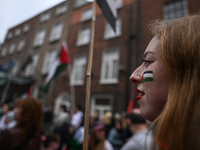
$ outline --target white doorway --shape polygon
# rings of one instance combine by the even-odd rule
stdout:
[[[92,97],[91,100],[91,108],[90,115],[93,116],[97,114],[98,114],[98,118],[100,119],[104,114],[104,113],[108,111],[112,111],[113,109],[113,96],[109,95],[96,95]]]

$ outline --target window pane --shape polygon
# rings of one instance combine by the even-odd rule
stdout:
[[[183,17],[188,15],[188,9],[187,2],[184,0],[180,1],[178,1],[169,3],[164,6],[163,11],[164,15],[164,19],[168,20],[172,20],[178,18]]]

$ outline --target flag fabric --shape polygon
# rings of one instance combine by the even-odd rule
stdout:
[[[150,82],[153,81],[153,71],[145,71],[143,74],[142,79],[142,83],[146,82]]]
[[[116,5],[114,1],[115,0],[97,0],[97,4],[98,4],[107,20],[115,32],[116,31],[116,27],[115,23],[116,25],[117,12]]]
[[[129,99],[129,103],[127,109],[127,114],[130,114],[131,113],[134,106],[134,105],[135,91],[132,91],[130,101]]]
[[[33,88],[34,87],[30,86],[27,93],[28,96],[32,96]]]
[[[70,58],[69,56],[67,44],[64,41],[62,44],[61,52],[58,59],[56,60],[52,66],[50,71],[45,81],[44,92],[46,92],[47,94],[49,86],[51,81],[56,77],[66,68],[67,64],[71,63],[70,62]]]

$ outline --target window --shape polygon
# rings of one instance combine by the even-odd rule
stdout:
[[[56,9],[56,16],[58,16],[63,14],[67,11],[67,7],[68,8],[66,4],[64,5],[58,6]]]
[[[44,29],[42,30],[40,30],[37,34],[35,38],[34,45],[34,47],[37,47],[42,45],[43,43],[46,32]]]
[[[25,33],[29,31],[30,27],[31,26],[27,24],[27,26],[26,24],[23,28],[23,33]]]
[[[84,0],[75,0],[74,8],[78,8],[83,6],[89,3],[90,2],[88,2]]]
[[[57,54],[57,50],[51,50],[47,52],[43,63],[42,74],[46,74],[49,73],[50,70],[53,64],[56,59]]]
[[[80,57],[76,57],[74,60],[73,64],[73,68],[71,76],[70,83],[73,85],[83,85],[85,80],[85,78],[84,80],[85,76],[86,66],[87,60],[86,56],[78,56]]]
[[[51,13],[49,12],[45,12],[47,13],[42,14],[40,18],[40,23],[42,23],[46,22],[50,19],[51,15]]]
[[[78,37],[76,45],[77,43],[77,46],[81,46],[84,45],[89,44],[90,40],[90,28],[86,28],[81,30],[80,30],[78,34]]]
[[[114,0],[114,1],[116,4],[116,8],[118,9],[122,7],[123,5],[123,0]]]
[[[19,36],[21,34],[21,30],[20,29],[16,29],[15,32],[15,37]]]
[[[119,49],[117,48],[113,48],[115,49],[104,51],[103,53],[102,60],[101,73],[100,80],[100,84],[117,84],[118,82],[118,78],[119,62]]]
[[[82,21],[86,21],[92,19],[93,12],[92,8],[86,10],[82,13],[81,20]]]
[[[116,21],[116,32],[114,32],[114,31],[108,22],[106,23],[104,35],[104,39],[109,39],[121,36],[122,32],[121,34],[122,22],[121,18],[118,18]]]
[[[12,32],[11,31],[9,34],[8,32],[7,39],[10,40],[13,36]]]
[[[17,52],[23,51],[22,50],[25,45],[25,40],[21,40],[18,45],[17,50]]]
[[[25,75],[26,76],[33,76],[35,72],[39,57],[39,55],[38,54],[34,54],[33,56],[32,54],[32,62],[31,62],[26,66]]]
[[[92,117],[96,112],[98,116],[100,119],[104,114],[104,113],[108,111],[112,111],[113,107],[113,96],[109,95],[94,95],[96,96],[92,96],[91,101],[91,112],[90,110]]]
[[[18,73],[19,67],[19,61],[18,63],[15,59],[14,64],[14,65],[11,71],[12,76],[13,75],[16,75]]]
[[[51,31],[50,38],[50,42],[56,41],[60,39],[62,34],[63,27],[63,23],[59,23],[54,26],[53,27]]]
[[[1,56],[4,57],[5,56],[7,51],[7,47],[3,47],[1,51]]]
[[[182,1],[177,1],[169,3],[164,5],[163,12],[165,21],[166,20],[174,20],[174,19],[183,17],[188,15],[188,8],[186,0],[180,0]]]
[[[14,43],[12,44],[11,45],[9,51],[10,56],[12,54],[13,54],[14,51],[16,47],[15,43]]]

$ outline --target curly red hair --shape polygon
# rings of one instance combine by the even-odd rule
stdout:
[[[40,134],[42,130],[43,116],[43,109],[41,104],[40,101],[32,97],[27,97],[27,98],[19,100],[16,105],[17,105],[17,108],[19,108],[19,115],[17,121],[16,127],[17,127],[21,128],[22,132],[21,133],[25,136],[36,136]]]

